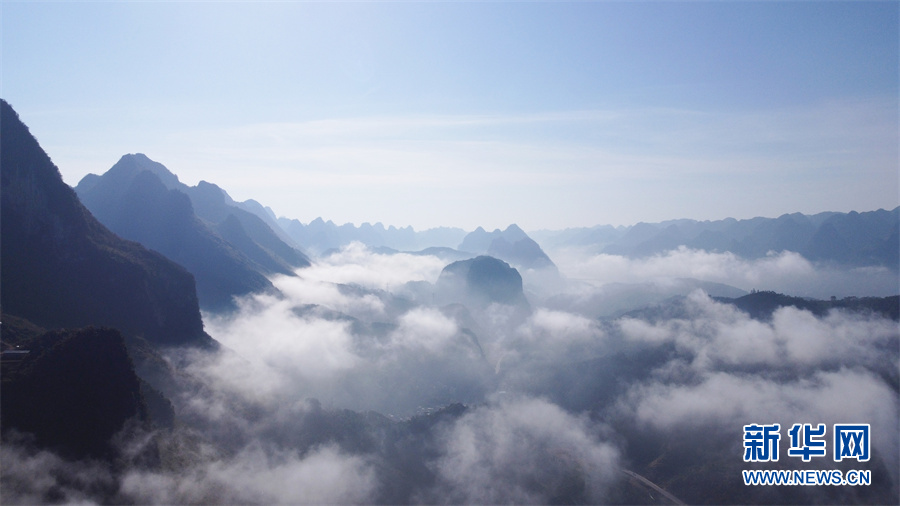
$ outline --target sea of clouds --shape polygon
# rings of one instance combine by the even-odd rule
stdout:
[[[715,451],[725,460],[741,460],[741,426],[752,423],[870,423],[875,464],[892,482],[883,485],[889,498],[898,488],[900,332],[896,322],[879,316],[834,311],[823,317],[790,307],[777,310],[769,321],[760,321],[695,289],[676,302],[679,311],[650,318],[635,314],[603,320],[545,302],[551,297],[531,295],[529,308],[444,306],[432,305],[434,284],[446,263],[429,255],[377,254],[355,243],[292,275],[272,279],[280,294],[256,294],[239,299],[236,313],[204,315],[206,330],[224,346],[220,352],[177,357],[189,386],[170,396],[180,420],[174,429],[146,432],[135,428],[121,438],[121,463],[69,463],[22,440],[4,445],[3,503],[34,503],[54,497],[63,502],[212,503],[545,503],[573,497],[583,502],[605,502],[621,491],[624,469],[635,464],[636,433],[652,438],[729,442]],[[792,295],[853,278],[881,295],[880,272],[823,269],[790,252],[751,261],[683,248],[642,260],[570,252],[554,258],[564,276],[581,281],[555,286],[567,295],[613,283],[664,283],[679,278],[778,290]],[[628,375],[602,375],[602,368],[622,360],[629,360]],[[456,415],[428,418],[454,402],[468,406]],[[431,420],[418,433],[410,420]]]

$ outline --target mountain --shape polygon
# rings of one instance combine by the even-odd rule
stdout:
[[[348,223],[339,226],[331,221],[325,221],[320,217],[306,225],[295,219],[279,218],[278,223],[294,242],[318,254],[338,249],[354,241],[362,243],[371,248],[384,247],[399,251],[415,251],[433,247],[454,247],[466,233],[463,229],[442,227],[417,232],[411,227],[397,228],[393,226],[385,227],[380,223],[364,223],[358,227]]]
[[[828,217],[807,240],[800,252],[812,260],[832,261],[838,263],[856,265],[875,265],[896,266],[900,258],[900,208],[896,208],[892,211],[881,210],[863,213],[851,212],[846,214],[836,213]]]
[[[291,240],[282,238],[285,234],[280,234],[280,230],[276,233],[277,225],[270,226],[265,219],[243,207],[252,207],[251,204],[235,202],[225,191],[216,185],[202,180],[194,188],[183,185],[176,189],[185,193],[189,196],[199,217],[214,225],[220,225],[231,216],[244,228],[247,234],[270,258],[263,262],[272,272],[292,275],[295,268],[310,266],[308,257],[293,246]]]
[[[451,263],[443,269],[435,285],[436,297],[444,303],[459,302],[473,304],[477,306],[498,303],[508,305],[527,305],[523,289],[522,277],[517,270],[501,260],[488,256],[479,256],[475,258]]]
[[[897,321],[900,317],[900,296],[880,297],[849,297],[827,301],[789,296],[771,291],[757,291],[737,298],[717,298],[716,300],[733,305],[750,315],[753,319],[764,320],[771,320],[773,313],[778,309],[784,307],[792,307],[810,312],[819,317],[825,316],[832,309],[842,309],[850,312],[874,314]]]
[[[711,297],[717,302],[732,305],[744,312],[751,318],[770,323],[774,314],[779,308],[790,307],[809,312],[820,318],[827,316],[831,310],[836,309],[849,313],[865,316],[875,315],[896,321],[900,318],[900,296],[878,297],[848,297],[840,299],[823,300],[790,296],[772,291],[756,291],[739,297]],[[677,295],[663,301],[624,313],[628,317],[654,322],[672,318],[689,319],[688,297]]]
[[[251,199],[241,202],[235,202],[223,189],[222,191],[229,204],[251,213],[260,218],[281,241],[290,246],[299,248],[299,244],[291,238],[283,228],[278,223],[277,217],[273,210],[268,206],[264,206],[255,200]]]
[[[548,269],[557,270],[555,265],[537,243],[533,240],[517,225],[511,224],[503,231],[496,229],[490,233],[479,227],[465,237],[458,247],[459,250],[476,254],[484,254],[501,259],[523,269],[529,270],[536,269]]]
[[[3,314],[18,316],[46,328],[74,328],[92,325],[115,327],[127,335],[141,336],[154,345],[188,345],[211,346],[215,342],[203,331],[193,275],[162,255],[138,244],[118,237],[101,224],[81,203],[73,190],[63,182],[59,171],[7,102],[0,104],[0,169],[2,192],[2,242],[0,248],[2,263],[2,306]]]
[[[569,228],[562,230],[543,230],[533,231],[529,235],[549,249],[570,246],[586,247],[584,246],[602,247],[615,241],[629,229],[623,226],[615,227],[608,225],[598,225],[590,228]]]
[[[756,218],[741,220],[730,218],[715,221],[673,220],[657,223],[639,223],[630,227],[617,227],[605,226],[557,231],[540,231],[533,234],[543,242],[555,248],[572,246],[589,248],[592,252],[636,257],[644,257],[663,253],[683,245],[689,248],[720,252],[730,252],[745,258],[762,258],[771,251],[795,251],[810,260],[854,267],[863,266],[882,266],[900,271],[900,207],[889,210],[880,209],[875,211],[842,213],[830,212],[808,215],[799,213],[785,214],[776,218]]]
[[[488,233],[483,227],[479,227],[464,237],[463,241],[459,244],[458,249],[475,253],[482,253],[486,252],[496,238],[503,238],[508,242],[513,243],[528,236],[516,224],[510,224],[504,232],[496,229],[492,232]]]
[[[255,292],[275,290],[266,276],[273,274],[293,275],[293,268],[310,265],[305,255],[284,242],[256,215],[234,206],[226,193],[213,184],[202,182],[195,187],[187,187],[162,165],[140,154],[123,156],[104,176],[86,175],[75,189],[82,201],[101,222],[122,237],[139,242],[163,254],[182,265],[195,276],[200,304],[205,309],[215,311],[233,309],[233,297]]]
[[[150,417],[143,393],[149,387],[138,379],[120,333],[113,329],[86,328],[81,330],[49,332],[20,344],[27,352],[26,357],[13,361],[4,360],[2,371],[2,391],[0,417],[4,434],[12,428],[31,434],[39,446],[51,449],[70,458],[107,457],[114,451],[109,441],[129,420],[148,421]]]
[[[129,178],[122,177],[120,164],[109,171],[115,178],[103,180],[87,191],[79,192],[83,202],[101,222],[123,238],[136,241],[163,254],[183,266],[195,276],[201,308],[217,311],[229,308],[234,296],[275,289],[251,261],[201,222],[194,213],[191,202],[185,193],[167,189],[157,175],[149,171],[132,172]]]

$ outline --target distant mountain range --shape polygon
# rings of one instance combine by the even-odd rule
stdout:
[[[383,405],[429,413],[398,420],[370,411],[327,407],[307,396],[308,376],[277,395],[258,389],[252,363],[223,348],[204,332],[199,307],[225,307],[234,295],[272,287],[265,276],[290,273],[309,261],[271,211],[255,201],[237,203],[213,183],[187,187],[163,166],[142,155],[127,155],[103,176],[86,176],[77,189],[104,220],[148,246],[118,236],[84,206],[9,104],[0,101],[0,276],[2,313],[0,423],[4,447],[4,503],[89,501],[98,503],[277,502],[281,477],[336,468],[335,487],[353,487],[354,476],[377,485],[359,503],[457,502],[663,503],[627,479],[611,481],[609,494],[594,494],[590,484],[600,470],[626,464],[690,502],[890,503],[896,496],[889,460],[873,449],[872,487],[855,487],[853,496],[834,486],[822,494],[747,487],[733,478],[744,465],[731,423],[724,431],[704,420],[692,427],[653,428],[628,410],[665,414],[652,403],[635,404],[633,397],[650,390],[667,394],[667,374],[680,386],[723,377],[760,387],[783,376],[791,405],[808,384],[828,382],[847,372],[847,392],[862,397],[884,394],[888,418],[898,386],[895,328],[872,317],[900,318],[899,297],[810,300],[769,292],[744,293],[729,286],[688,278],[656,286],[608,285],[590,297],[576,291],[532,309],[522,279],[530,271],[556,270],[545,251],[515,224],[502,231],[443,229],[434,235],[449,243],[414,242],[420,253],[437,255],[447,263],[436,283],[410,281],[399,293],[353,285],[334,285],[336,298],[366,302],[359,308],[293,301],[287,327],[305,325],[315,341],[341,335],[353,360],[325,377],[345,399],[383,397]],[[533,234],[542,241],[628,255],[648,255],[682,245],[757,257],[770,250],[793,249],[815,260],[850,265],[896,265],[897,209],[886,211],[699,223],[685,220],[623,228],[602,227]],[[815,326],[855,340],[847,326],[869,322],[887,330],[868,347],[865,339],[820,369],[737,363],[734,370],[702,369],[709,348],[698,340],[700,351],[654,335],[708,333],[751,340],[780,316],[791,306],[819,315],[839,310]],[[191,365],[197,349],[218,350],[232,385],[219,390],[217,378],[202,379]],[[708,303],[726,319],[693,319],[685,291],[697,288],[718,297]],[[526,495],[472,496],[447,493],[464,488],[483,474],[485,488],[518,486]],[[644,322],[633,335],[612,317],[649,292],[656,304],[625,313]],[[327,361],[319,349],[303,347],[279,358],[294,373],[299,355]],[[373,230],[368,242],[392,236],[390,227],[349,227],[348,235]],[[748,323],[720,307],[730,303],[759,322]],[[241,495],[252,479],[261,482],[266,494]],[[257,340],[248,338],[250,355],[266,352]],[[367,243],[375,251],[398,251],[386,244]],[[712,403],[701,389],[696,406]],[[622,458],[589,457],[608,451]],[[460,453],[475,455],[462,460],[445,458]],[[856,356],[873,356],[871,367]],[[200,282],[208,292],[197,301]]]
[[[292,275],[295,268],[309,266],[309,260],[303,253],[280,237],[261,216],[238,205],[218,186],[202,181],[197,186],[188,187],[164,166],[141,154],[124,156],[102,176],[91,174],[84,177],[75,188],[81,200],[98,220],[122,237],[140,242],[184,266],[195,276],[200,304],[204,309],[216,311],[232,309],[234,296],[274,289],[267,276],[274,274]]]
[[[745,258],[759,258],[771,251],[791,251],[799,253],[809,260],[851,266],[883,266],[898,270],[900,266],[900,207],[889,210],[842,213],[830,212],[808,215],[797,213],[783,215],[777,218],[757,218],[742,220],[730,218],[716,221],[674,220],[657,223],[639,223],[630,227],[614,227],[607,225],[585,228],[573,228],[560,231],[538,231],[531,234],[546,247],[555,248],[572,246],[586,248],[591,252],[636,257],[644,257],[662,253],[680,246],[716,252],[729,252]]]
[[[848,297],[840,299],[824,300],[809,299],[790,296],[770,291],[758,291],[736,298],[715,298],[719,301],[731,304],[745,312],[751,317],[758,320],[771,320],[773,313],[781,307],[792,307],[810,312],[819,317],[824,317],[833,309],[841,309],[848,312],[861,313],[873,313],[897,321],[900,317],[900,296],[880,297]]]
[[[305,226],[298,221],[280,218],[279,223],[289,232],[294,232],[293,238],[301,244],[312,249],[332,244],[331,249],[319,250],[321,254],[326,255],[353,241],[361,242],[375,252],[383,254],[406,253],[435,256],[448,261],[466,260],[483,255],[500,259],[524,270],[551,270],[558,274],[556,266],[545,252],[517,224],[511,224],[504,230],[496,229],[491,233],[480,227],[467,234],[461,229],[442,228],[416,232],[410,227],[399,229],[392,227],[386,229],[379,223],[372,225],[365,223],[358,228],[349,223],[339,227],[330,222],[325,222],[320,218]],[[401,248],[401,244],[427,246],[418,250]]]
[[[878,297],[848,297],[840,299],[822,300],[790,296],[772,291],[756,291],[737,297],[712,297],[718,302],[732,305],[756,320],[771,322],[774,313],[780,308],[791,307],[809,312],[819,317],[826,317],[832,309],[836,309],[859,315],[876,315],[896,321],[900,318],[900,296]],[[663,301],[624,313],[627,317],[641,319],[652,322],[675,318],[691,319],[686,296],[673,296]]]
[[[844,213],[828,212],[811,215],[795,213],[773,218],[760,217],[742,220],[731,218],[713,221],[681,219],[616,227],[609,225],[558,230],[539,230],[526,233],[516,225],[488,232],[480,227],[468,233],[458,228],[439,228],[418,232],[409,227],[398,228],[366,223],[358,227],[351,224],[337,225],[319,218],[305,225],[296,219],[278,218],[277,223],[294,242],[317,254],[326,254],[354,241],[387,253],[398,251],[438,254],[451,260],[485,254],[502,259],[523,269],[553,268],[553,262],[544,250],[575,247],[592,254],[607,254],[638,258],[661,254],[679,247],[732,254],[749,259],[761,258],[772,252],[793,251],[812,261],[850,267],[881,266],[900,271],[900,207],[890,210]],[[257,213],[274,217],[272,210],[255,203]]]
[[[398,251],[416,251],[431,247],[444,247],[453,248],[462,240],[466,233],[463,229],[455,228],[441,227],[418,232],[411,227],[397,228],[393,226],[385,227],[380,223],[364,223],[358,227],[348,223],[340,226],[331,221],[325,221],[320,217],[307,224],[303,224],[299,220],[280,217],[277,222],[293,241],[316,254],[321,254],[338,249],[353,242],[360,242],[371,248],[387,248]]]

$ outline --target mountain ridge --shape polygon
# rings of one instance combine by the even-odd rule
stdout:
[[[336,250],[353,242],[360,242],[369,247],[385,247],[400,251],[416,251],[432,247],[444,247],[454,248],[467,233],[462,229],[451,227],[439,227],[416,232],[411,226],[398,228],[393,225],[386,227],[380,222],[373,224],[367,222],[357,227],[350,223],[339,225],[319,217],[305,225],[298,220],[281,217],[276,220],[278,225],[298,244],[320,255],[331,250]]]
[[[4,313],[20,317],[46,328],[81,327],[92,325],[110,326],[158,345],[186,345],[213,346],[215,342],[203,330],[193,276],[182,267],[137,243],[121,239],[100,223],[79,200],[73,189],[63,182],[58,169],[6,100],[0,102],[1,125],[0,172],[2,176],[2,266],[2,304]]]
[[[758,217],[740,220],[733,218],[711,221],[679,219],[653,223],[641,222],[629,227],[614,227],[607,225],[556,230],[542,230],[530,232],[532,236],[551,249],[563,247],[581,247],[597,254],[612,254],[638,258],[660,254],[680,246],[714,252],[729,252],[745,258],[758,258],[766,256],[770,251],[794,251],[812,261],[854,266],[884,266],[896,270],[900,269],[900,206],[890,210],[881,209],[863,212],[826,212],[810,215],[799,213],[784,214],[776,218]]]
[[[124,156],[102,176],[86,175],[75,189],[84,203],[100,221],[125,238],[137,241],[162,253],[185,267],[195,276],[200,303],[205,310],[226,311],[234,309],[234,297],[257,292],[274,292],[275,288],[266,277],[273,274],[293,275],[293,268],[310,265],[303,254],[281,240],[260,218],[229,203],[233,201],[218,186],[204,182],[189,188],[164,166],[139,153]]]

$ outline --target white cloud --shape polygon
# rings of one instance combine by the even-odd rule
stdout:
[[[583,317],[569,313],[539,308],[531,315],[529,323],[532,325],[532,330],[537,332],[543,337],[554,339],[572,339],[583,338],[591,335],[594,328],[593,322]]]
[[[244,390],[249,397],[272,394],[283,388],[294,388],[293,382],[326,380],[338,373],[354,367],[360,361],[353,351],[349,323],[299,315],[294,312],[295,305],[290,301],[266,295],[257,295],[240,300],[238,314],[226,317],[206,317],[207,331],[221,343],[238,354],[240,359],[232,358],[226,353],[219,360],[203,363],[205,372],[214,375],[233,388]],[[234,374],[235,370],[245,371],[239,375]]]
[[[799,212],[844,211],[896,206],[896,156],[897,142],[896,97],[880,99],[819,103],[807,107],[742,113],[666,108],[637,108],[561,111],[535,114],[477,115],[377,116],[290,122],[264,122],[223,128],[208,126],[143,136],[140,150],[170,167],[188,184],[212,178],[239,200],[255,198],[289,217],[309,221],[319,215],[342,222],[380,221],[396,225],[477,227],[485,219],[519,223],[529,229],[595,225],[598,215],[614,225],[684,217],[714,219]],[[117,142],[86,155],[82,144],[55,140],[54,154],[69,185],[113,162],[123,153],[134,150],[133,142]],[[486,190],[499,186],[505,189],[502,195]]]
[[[434,497],[422,498],[427,502],[494,504],[501,503],[545,503],[564,494],[570,494],[563,500],[592,503],[602,502],[605,491],[614,478],[618,463],[618,452],[614,446],[599,439],[599,429],[591,426],[586,420],[567,413],[554,404],[541,399],[518,398],[506,399],[470,410],[447,431],[443,445],[443,454],[437,464],[439,484]]]
[[[686,314],[677,318],[671,318],[653,324],[633,318],[624,318],[617,321],[617,325],[627,339],[658,344],[672,341],[679,349],[690,353],[699,371],[737,365],[763,365],[793,368],[811,368],[832,366],[838,364],[849,366],[876,364],[880,349],[890,349],[900,338],[896,323],[880,317],[868,317],[833,311],[821,319],[806,311],[787,306],[776,310],[770,324],[754,320],[730,304],[717,303],[700,290],[692,293],[685,301]]]
[[[373,471],[363,458],[344,454],[332,446],[318,448],[302,458],[291,452],[265,451],[258,446],[250,446],[231,458],[212,460],[181,473],[167,473],[132,470],[125,475],[121,483],[121,493],[139,503],[173,504],[184,503],[257,504],[360,504],[369,502],[377,485]]]
[[[391,255],[373,253],[361,243],[354,242],[345,246],[341,250],[319,260],[313,265],[298,271],[298,275],[305,279],[334,283],[355,284],[369,288],[387,290],[395,289],[410,281],[422,281],[435,282],[446,263],[437,257],[426,255],[413,255],[401,253]],[[281,289],[281,284],[288,285],[290,278],[280,280],[276,285]],[[302,290],[290,290],[293,295],[301,295]]]
[[[97,504],[104,500],[110,501],[111,497],[102,498],[104,490],[109,495],[115,488],[116,480],[110,470],[103,463],[86,461],[75,463],[69,462],[48,451],[31,449],[28,443],[20,440],[17,435],[6,433],[3,439],[3,467],[0,476],[0,499],[4,504],[45,504],[49,502],[72,504]]]
[[[630,386],[627,393],[618,400],[618,409],[645,426],[667,432],[684,429],[696,431],[711,427],[730,432],[750,423],[780,423],[789,427],[794,423],[868,423],[872,425],[873,441],[889,470],[897,471],[898,443],[897,421],[900,416],[900,398],[885,378],[896,377],[900,331],[895,322],[876,316],[865,316],[834,311],[821,319],[808,312],[789,307],[778,309],[769,323],[753,320],[729,305],[716,303],[699,291],[686,300],[685,315],[652,324],[634,319],[621,319],[617,326],[627,340],[655,346],[670,342],[676,346],[677,357],[658,367],[643,381]]]
[[[421,349],[433,353],[442,351],[447,342],[455,336],[459,330],[455,322],[436,309],[428,308],[416,308],[401,316],[398,321],[398,327],[391,335],[393,344],[406,348]]]
[[[438,274],[444,263],[430,256],[374,254],[356,242],[309,268],[299,269],[296,277],[281,276],[272,280],[282,296],[252,295],[239,299],[236,315],[205,315],[207,332],[227,347],[227,352],[194,360],[190,370],[211,384],[214,391],[222,390],[240,395],[245,402],[268,405],[292,404],[313,396],[337,407],[363,410],[372,409],[391,414],[410,414],[420,407],[480,399],[489,384],[489,368],[475,337],[462,332],[455,321],[434,308],[411,306],[409,301],[396,298],[386,289]],[[222,416],[229,403],[213,395],[187,401],[194,412]]]
[[[603,323],[559,309],[536,308],[531,312],[499,305],[471,310],[399,304],[377,286],[421,279],[431,271],[431,259],[400,258],[397,262],[354,245],[334,256],[310,277],[276,279],[283,296],[257,295],[239,299],[238,312],[230,317],[205,315],[207,330],[228,349],[216,355],[177,355],[187,387],[173,397],[182,426],[171,434],[158,433],[136,441],[135,446],[158,444],[167,467],[149,469],[135,465],[117,477],[102,466],[70,464],[52,455],[4,446],[3,502],[41,502],[53,490],[69,501],[184,503],[369,503],[397,482],[384,453],[357,441],[384,436],[378,415],[346,413],[343,408],[403,416],[460,401],[471,406],[461,418],[443,420],[429,433],[410,436],[400,455],[435,472],[435,485],[409,484],[408,499],[431,503],[545,503],[564,499],[583,503],[603,502],[622,459],[614,442],[626,437],[624,449],[648,432],[666,437],[730,433],[749,423],[870,423],[874,447],[890,471],[897,471],[900,404],[895,388],[900,330],[895,322],[875,316],[834,311],[823,318],[792,308],[777,309],[770,322],[754,320],[731,305],[718,303],[699,290],[651,321],[628,318]],[[737,260],[682,250],[674,254],[710,263],[714,274]],[[771,272],[789,272],[797,267],[791,255],[767,259]],[[97,498],[95,483],[115,490],[113,499]],[[595,424],[579,408],[612,421],[613,427]],[[416,454],[416,445],[428,443],[433,458]],[[348,289],[334,284],[333,278],[360,284]],[[621,356],[628,368],[619,370],[613,361]],[[390,277],[376,271],[397,268]],[[534,399],[535,391],[553,400]]]
[[[778,423],[788,428],[795,423],[823,423],[830,427],[836,423],[867,423],[871,425],[872,448],[878,452],[882,461],[895,476],[898,469],[898,448],[900,444],[897,428],[900,406],[897,394],[878,377],[868,372],[842,369],[834,372],[818,372],[810,377],[789,381],[779,381],[758,376],[714,372],[705,376],[699,384],[689,385],[654,383],[634,387],[626,398],[621,401],[625,411],[631,412],[637,421],[645,426],[668,432],[684,429],[694,432],[711,428],[738,433],[743,425],[755,423]]]
[[[606,254],[588,254],[576,248],[568,248],[552,251],[553,257],[563,275],[598,286],[610,283],[625,283],[662,282],[676,278],[691,278],[730,285],[748,291],[752,289],[772,290],[793,295],[827,298],[833,295],[841,297],[855,295],[890,295],[896,293],[896,275],[885,268],[872,267],[847,269],[837,269],[815,265],[797,253],[789,251],[773,252],[759,259],[744,259],[730,252],[718,253],[681,247],[645,258],[635,258]]]
[[[818,372],[809,378],[783,382],[755,376],[744,376],[723,372],[709,372],[698,385],[686,385],[655,383],[635,387],[626,403],[634,403],[634,412],[639,421],[667,430],[687,425],[693,426],[709,424],[725,427],[742,425],[762,420],[785,423],[812,420],[823,423],[870,423],[877,424],[881,442],[897,440],[890,429],[897,417],[897,395],[878,378],[870,373],[847,370],[840,370],[835,372]],[[851,417],[858,422],[842,421]]]

